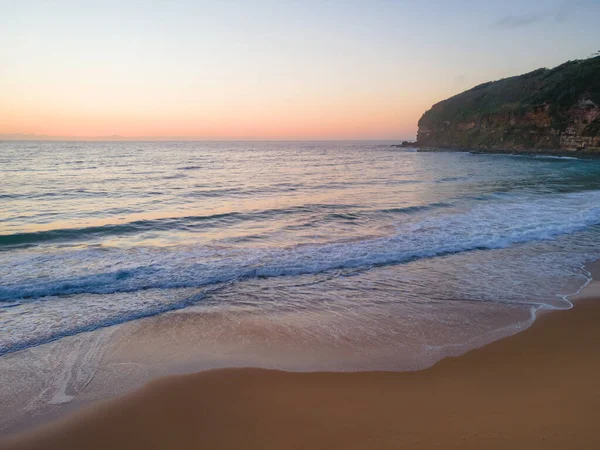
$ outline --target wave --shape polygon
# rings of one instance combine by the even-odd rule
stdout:
[[[533,158],[544,159],[548,159],[569,160],[581,160],[586,161],[586,159],[576,157],[566,156],[545,155],[533,155]]]
[[[592,161],[591,159],[572,156],[551,155],[543,154],[529,154],[500,154],[501,156],[505,156],[517,158],[531,158],[536,159],[559,160],[573,160],[585,162],[588,161]]]
[[[439,202],[422,205],[418,205],[406,207],[391,208],[383,209],[378,210],[378,212],[386,213],[405,214],[412,214],[418,212],[429,211],[434,209],[443,208],[450,208],[454,206],[451,203]]]
[[[159,304],[154,304],[149,307],[141,307],[144,305],[138,305],[137,311],[132,309],[124,314],[116,308],[109,314],[105,316],[90,314],[87,316],[87,320],[80,320],[82,322],[60,327],[50,327],[42,333],[25,336],[20,336],[20,339],[10,339],[6,342],[0,342],[0,356],[51,342],[65,337],[78,335],[78,334],[95,330],[161,314],[167,312],[185,308],[193,305],[204,299],[207,293],[201,293],[171,303]]]
[[[45,297],[78,294],[104,294],[152,289],[190,288],[255,277],[272,277],[320,273],[330,270],[396,264],[418,259],[482,249],[495,249],[532,241],[550,239],[560,235],[572,233],[600,223],[600,191],[591,191],[586,193],[562,194],[524,200],[506,200],[478,205],[467,211],[438,213],[420,220],[398,226],[395,235],[358,241],[274,248],[233,248],[190,247],[150,251],[146,249],[82,250],[53,253],[40,262],[39,257],[23,260],[16,254],[4,265],[5,281],[15,273],[13,282],[0,287],[0,301],[7,302]],[[47,275],[49,265],[53,267],[52,276]],[[29,281],[24,282],[24,270]]]
[[[142,220],[119,224],[113,224],[98,226],[94,226],[75,228],[57,229],[35,232],[16,233],[8,235],[0,235],[0,247],[13,246],[51,241],[79,240],[88,238],[93,236],[122,235],[136,233],[151,230],[173,229],[188,223],[194,223],[235,217],[239,213],[225,213],[205,216],[193,216],[178,218],[165,218],[150,220]]]
[[[0,194],[0,199],[21,199],[30,201],[34,200],[50,198],[67,198],[72,197],[76,198],[95,197],[106,197],[110,195],[110,193],[105,191],[93,191],[86,189],[63,189],[63,190],[52,192],[29,192],[9,194]]]
[[[178,167],[178,170],[197,170],[202,169],[202,166],[196,165],[192,165],[188,166],[184,166]]]
[[[261,220],[279,215],[283,216],[304,213],[312,213],[327,209],[344,209],[353,207],[346,205],[330,205],[314,204],[283,208],[268,209],[245,213],[237,212],[222,213],[198,216],[169,217],[134,221],[118,224],[112,224],[74,228],[54,229],[36,232],[28,232],[0,235],[0,248],[7,247],[24,246],[54,241],[81,241],[92,237],[113,236],[133,234],[149,231],[157,231],[183,229],[187,230],[223,226],[250,220]]]

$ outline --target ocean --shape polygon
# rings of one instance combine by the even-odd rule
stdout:
[[[229,366],[253,366],[295,370],[415,370],[528,327],[539,311],[571,308],[569,298],[590,280],[583,264],[600,257],[600,162],[572,158],[420,152],[392,147],[389,142],[22,142],[0,141],[0,376],[4,385],[0,398],[7,408],[31,413],[72,400],[110,396],[160,374]]]

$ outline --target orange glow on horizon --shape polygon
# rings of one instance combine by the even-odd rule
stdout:
[[[215,140],[268,139],[415,139],[419,117],[437,102],[482,83],[585,57],[597,48],[599,30],[594,21],[600,10],[600,2],[581,2],[558,27],[547,26],[553,17],[564,13],[550,0],[524,1],[537,11],[541,20],[515,22],[509,28],[497,25],[515,13],[513,6],[487,2],[450,6],[447,1],[417,2],[399,1],[357,2],[279,1],[239,2],[176,0],[165,2],[85,2],[32,0],[0,4],[0,115],[0,140],[17,134],[69,138],[171,138]],[[423,17],[430,26],[423,30]]]
[[[37,105],[0,105],[0,134],[8,135],[29,134],[53,137],[110,138],[116,136],[128,139],[139,138],[228,139],[391,139],[412,138],[416,133],[416,124],[424,109],[422,105],[383,105],[370,102],[361,103],[349,101],[332,104],[283,104],[266,106],[243,103],[229,108],[174,107],[139,110],[131,109],[85,109],[63,103],[61,108]]]

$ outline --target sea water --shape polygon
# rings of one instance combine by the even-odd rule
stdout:
[[[383,142],[0,142],[0,373],[3,403],[32,412],[46,404],[64,403],[92,389],[98,398],[109,394],[108,386],[134,384],[166,372],[230,366],[256,366],[295,370],[410,370],[425,367],[445,356],[459,353],[530,326],[539,310],[571,308],[569,297],[589,280],[583,264],[600,256],[600,162],[570,158],[522,157],[460,153],[423,153],[396,148]]]

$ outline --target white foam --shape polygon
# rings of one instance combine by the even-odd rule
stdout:
[[[0,299],[4,301],[20,300],[22,305],[6,309],[0,320],[0,326],[18,331],[0,342],[5,351],[17,348],[22,337],[31,345],[61,336],[137,318],[192,304],[197,299],[175,295],[145,295],[148,290],[192,288],[247,278],[315,274],[334,269],[359,268],[405,262],[410,260],[479,249],[498,249],[521,243],[550,239],[600,223],[600,190],[579,193],[538,196],[499,196],[493,201],[452,212],[435,210],[397,225],[394,236],[367,239],[360,241],[273,248],[254,248],[186,247],[114,249],[97,248],[80,250],[56,249],[43,255],[29,251],[10,252],[1,270]],[[75,300],[61,302],[50,316],[55,322],[40,334],[40,322],[47,323],[47,318],[38,316],[44,308],[30,306],[31,301],[53,302],[66,295],[85,294],[113,294],[136,293],[111,300],[101,297],[81,303]],[[71,321],[73,312],[85,306],[85,320],[75,325]],[[30,319],[23,315],[26,310],[31,314]]]
[[[348,242],[319,245],[305,245],[285,248],[227,249],[204,247],[155,249],[143,248],[127,249],[92,249],[69,251],[58,251],[41,256],[37,253],[17,252],[9,254],[0,274],[4,286],[0,286],[0,301],[82,293],[106,294],[156,288],[160,289],[194,287],[248,277],[265,277],[319,273],[327,270],[404,262],[408,260],[477,249],[503,248],[518,243],[548,239],[580,230],[600,222],[600,190],[574,194],[560,194],[523,200],[511,198],[474,206],[470,210],[452,213],[432,213],[421,220],[398,225],[395,236]]]

